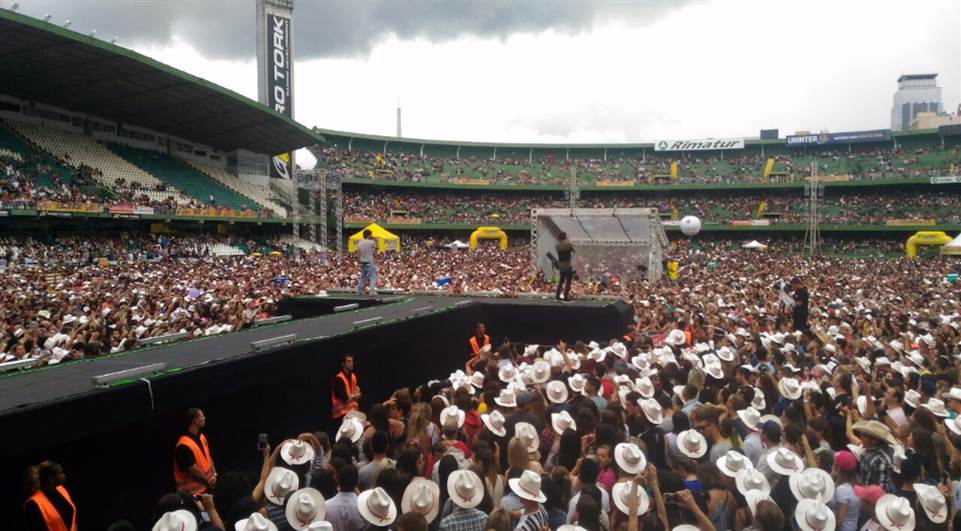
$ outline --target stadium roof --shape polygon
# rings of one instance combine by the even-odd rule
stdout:
[[[936,73],[931,73],[927,74],[915,74],[901,75],[897,80],[899,83],[906,80],[916,80],[935,79],[938,74]]]
[[[259,153],[277,154],[321,142],[322,138],[306,127],[264,105],[213,83],[173,68],[135,52],[62,27],[0,8],[0,92],[26,100],[47,104],[173,135],[226,151],[240,148]]]

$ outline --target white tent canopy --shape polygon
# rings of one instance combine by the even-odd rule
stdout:
[[[960,234],[950,242],[941,247],[940,251],[942,255],[961,255],[961,234]]]
[[[469,245],[459,240],[456,240],[446,245],[450,249],[454,250],[463,249],[468,249]]]
[[[747,249],[766,250],[768,246],[761,243],[756,240],[752,240],[741,247]]]

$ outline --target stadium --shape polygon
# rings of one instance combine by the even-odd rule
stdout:
[[[955,529],[961,477],[961,122],[899,130],[747,132],[740,138],[653,139],[643,143],[504,143],[406,138],[395,137],[306,126],[292,118],[290,1],[259,1],[260,102],[123,47],[10,9],[0,9],[0,416],[4,529],[112,530],[499,529],[850,529],[851,514],[879,529]],[[300,168],[289,155],[305,148],[317,162]],[[927,75],[904,75],[898,83],[935,82]]]

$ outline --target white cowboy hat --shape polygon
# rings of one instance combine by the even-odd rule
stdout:
[[[588,354],[588,359],[594,360],[595,362],[600,363],[605,359],[607,353],[606,349],[595,348],[591,350]]]
[[[295,530],[300,531],[308,528],[309,524],[316,521],[323,521],[326,514],[325,500],[320,492],[312,488],[303,488],[293,493],[285,508],[285,512],[288,523]]]
[[[470,470],[456,470],[449,475],[447,483],[448,494],[453,503],[459,507],[467,509],[473,508],[480,504],[483,499],[485,491],[480,477],[474,472]]]
[[[659,402],[653,398],[648,398],[640,401],[639,404],[644,414],[648,421],[655,425],[660,425],[663,421],[663,411]]]
[[[753,463],[743,454],[734,450],[730,450],[724,455],[717,459],[716,464],[719,470],[728,477],[735,478],[741,470],[754,468]]]
[[[910,389],[905,392],[903,402],[916,409],[919,407],[919,402],[922,397],[921,393],[913,389]]]
[[[558,404],[566,402],[569,396],[567,386],[561,381],[554,380],[548,383],[545,387],[548,400],[553,403]]]
[[[626,515],[630,513],[630,493],[632,481],[623,481],[615,484],[612,489],[611,494],[612,500],[616,507]],[[639,486],[636,488],[637,510],[637,516],[645,514],[651,508],[650,500],[644,488]]]
[[[675,329],[670,331],[670,332],[664,340],[666,344],[677,346],[684,344],[686,341],[686,336],[683,331],[678,329]]]
[[[198,527],[196,517],[189,511],[183,509],[164,513],[152,528],[152,531],[196,531]]]
[[[750,405],[759,411],[765,410],[766,406],[766,402],[765,397],[763,391],[756,387],[754,387],[754,396]]]
[[[761,416],[760,412],[755,408],[750,406],[746,408],[737,411],[737,415],[748,429],[755,431],[759,430],[759,424]]]
[[[943,418],[949,416],[949,412],[946,410],[944,402],[942,400],[935,398],[931,398],[922,406],[935,415]]]
[[[276,525],[258,512],[253,512],[248,518],[240,520],[235,523],[235,531],[279,531]]]
[[[862,417],[865,417],[867,408],[868,400],[865,395],[859,395],[855,401],[856,406],[859,413]]]
[[[509,408],[513,408],[517,406],[515,392],[511,389],[502,389],[499,394],[494,400],[496,404],[500,406]]]
[[[788,476],[800,473],[804,468],[803,460],[792,451],[783,447],[781,447],[776,450],[771,452],[767,456],[767,461],[768,465],[771,469],[779,474]]]
[[[713,378],[720,380],[724,378],[724,374],[719,359],[715,354],[708,354],[704,356],[704,371]]]
[[[586,382],[586,380],[582,374],[578,373],[568,378],[568,386],[576,393],[582,393]]]
[[[944,422],[951,431],[958,435],[961,435],[961,415],[953,419],[949,418],[945,418]]]
[[[305,529],[307,531],[334,531],[333,526],[330,522],[324,521],[316,521],[308,525]]]
[[[797,504],[794,517],[795,521],[802,531],[823,531],[835,529],[836,523],[836,519],[833,511],[820,500],[802,499]]]
[[[956,387],[952,387],[948,392],[942,393],[942,400],[946,401],[949,400],[956,400],[961,401],[961,388]]]
[[[769,495],[771,489],[768,481],[764,474],[754,468],[748,468],[740,470],[735,477],[735,483],[739,492],[743,495],[752,490],[757,490],[761,492],[765,495]]]
[[[735,333],[736,336],[747,337],[751,337],[751,333],[746,330],[746,329],[742,327],[737,327]]]
[[[918,503],[925,513],[929,520],[935,523],[943,523],[947,518],[947,507],[946,500],[944,496],[937,487],[925,484],[915,483],[913,486],[917,497]]]
[[[919,368],[923,368],[924,364],[924,356],[920,352],[915,350],[908,353],[906,357],[908,360]]]
[[[771,500],[770,496],[759,490],[751,490],[744,494],[744,497],[751,514],[756,516],[757,510],[757,505],[764,500]]]
[[[517,369],[511,364],[506,364],[499,369],[498,373],[498,377],[501,381],[505,383],[509,382],[514,379],[517,375]]]
[[[364,519],[371,524],[378,527],[383,527],[387,526],[393,522],[397,515],[397,508],[391,498],[382,487],[378,487],[365,491],[359,494],[357,498],[357,504],[359,512]]]
[[[692,429],[680,432],[677,436],[677,444],[680,451],[685,455],[693,459],[697,459],[701,457],[707,452],[708,446],[707,442],[703,435]]]
[[[344,419],[337,433],[335,441],[344,438],[349,438],[352,443],[356,443],[361,437],[363,433],[363,427],[360,421],[353,417],[349,417]]]
[[[504,437],[506,434],[505,419],[502,413],[498,410],[494,410],[489,414],[482,414],[481,419],[488,430],[498,437]]]
[[[278,467],[273,467],[270,471],[264,485],[264,493],[270,502],[276,505],[283,505],[285,497],[299,488],[299,478],[297,474],[289,469]]]
[[[688,524],[681,524],[671,529],[673,530],[670,531],[700,531],[700,529],[696,526]]]
[[[635,380],[635,387],[637,391],[643,398],[648,399],[652,398],[656,391],[652,382],[649,377],[642,377]]]
[[[482,389],[484,384],[484,375],[478,371],[476,371],[469,377],[470,384],[474,387],[478,389]]]
[[[525,470],[519,478],[515,478],[508,481],[510,489],[518,496],[524,499],[541,503],[546,502],[547,498],[545,494],[541,491],[541,476],[536,472],[529,470]]]
[[[620,469],[629,474],[638,474],[646,468],[647,462],[645,455],[635,443],[620,443],[615,446],[614,453],[615,461]]]
[[[401,509],[403,514],[411,512],[419,513],[424,516],[428,523],[431,523],[436,517],[439,511],[439,486],[432,481],[418,477],[412,480],[408,485],[404,492],[401,503]]]
[[[464,426],[466,416],[465,412],[456,406],[450,406],[445,408],[441,411],[439,419],[442,427],[454,426],[455,424],[458,429]]]
[[[627,346],[620,342],[615,341],[612,345],[608,347],[609,351],[610,351],[617,356],[622,359],[626,359],[627,350]]]
[[[886,494],[877,500],[875,507],[875,516],[883,528],[889,531],[908,531],[915,529],[915,514],[910,502],[906,499],[890,494]]]
[[[515,426],[515,437],[519,439],[530,454],[538,450],[539,443],[539,437],[535,427],[529,423],[525,422],[518,422]]]
[[[565,524],[558,527],[556,531],[588,531],[584,528],[576,525],[570,524]]]
[[[574,420],[568,412],[565,410],[558,413],[551,413],[551,419],[552,427],[557,434],[563,434],[565,430],[570,429],[577,431],[576,424]]]
[[[810,499],[832,500],[834,495],[835,487],[834,481],[828,473],[818,468],[808,468],[800,473],[789,476],[789,485],[792,493],[797,500]]]
[[[725,362],[733,362],[735,358],[735,352],[727,346],[722,346],[717,351],[717,355],[719,359]]]
[[[800,383],[797,379],[788,377],[789,378],[782,378],[778,383],[778,389],[782,396],[790,400],[795,400],[801,397],[802,391]]]
[[[290,441],[283,444],[281,448],[280,454],[283,461],[292,466],[300,465],[313,461],[315,456],[314,448],[309,444],[300,440]]]
[[[546,382],[550,379],[551,367],[549,363],[542,359],[537,359],[532,364],[529,372],[532,383],[537,384],[541,384]]]

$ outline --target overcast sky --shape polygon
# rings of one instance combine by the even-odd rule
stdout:
[[[650,142],[658,139],[756,136],[761,128],[780,128],[782,136],[799,129],[841,131],[889,128],[892,99],[899,74],[937,72],[945,110],[955,111],[961,91],[961,0],[864,1],[816,0],[797,1],[753,0],[604,2],[572,1],[347,0],[341,1],[297,0],[294,18],[296,120],[308,126],[393,136],[397,100],[402,104],[404,137],[515,142]],[[76,31],[97,30],[100,38],[120,37],[120,44],[257,99],[254,0],[20,0],[22,13],[40,17],[49,12],[57,22],[70,18]],[[309,154],[302,150],[297,162],[312,164]]]

